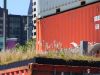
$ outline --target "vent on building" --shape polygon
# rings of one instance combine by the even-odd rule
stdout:
[[[86,1],[82,1],[81,4],[81,5],[85,5],[86,3]]]
[[[60,12],[60,8],[58,8],[57,10],[56,8],[56,13],[59,13]]]

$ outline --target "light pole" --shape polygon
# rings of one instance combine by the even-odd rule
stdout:
[[[27,42],[29,39],[29,15],[27,15]]]
[[[32,15],[27,15],[27,23],[26,27],[27,33],[27,42],[30,38],[30,18],[32,18]]]
[[[3,17],[3,51],[7,50],[6,49],[6,4],[7,0],[4,0],[4,4]]]

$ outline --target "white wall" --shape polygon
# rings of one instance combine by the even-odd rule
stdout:
[[[61,9],[61,11],[67,10],[73,8],[80,6],[81,6],[81,1],[86,1],[86,5],[87,4],[98,1],[99,0],[34,0],[32,1],[36,1],[37,5],[37,12],[36,12],[38,16],[38,18],[45,16],[50,15],[54,13],[56,13],[56,9],[59,8]]]
[[[51,15],[56,13],[56,9],[59,8],[60,8],[60,11],[64,11],[70,9],[81,6],[81,2],[84,1],[86,1],[86,4],[92,3],[100,0],[33,0],[33,3],[36,2],[36,5],[33,5],[33,10],[34,10],[35,7],[36,9],[36,11],[33,11],[33,21],[34,26],[36,26],[36,22],[35,24],[34,22],[36,19],[37,18],[41,18],[45,16]],[[36,31],[36,29],[33,29],[33,35]],[[34,17],[34,14],[36,14],[36,17]],[[37,37],[35,35],[32,36]]]

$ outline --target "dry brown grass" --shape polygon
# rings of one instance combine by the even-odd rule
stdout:
[[[14,51],[0,52],[0,65],[5,64],[11,63],[12,62],[19,61],[32,58],[37,57],[53,58],[57,58],[67,60],[82,60],[95,61],[100,61],[100,58],[98,58],[91,56],[82,56],[79,54],[78,53],[74,54],[69,51],[65,50],[57,51],[51,51],[53,52],[50,51],[46,52],[43,54],[38,54],[34,51],[36,50],[29,50],[25,52],[19,51]]]
[[[62,49],[55,51],[49,51],[51,50],[47,51],[46,51],[42,53],[37,53],[35,49],[35,44],[34,46],[32,41],[30,42],[24,46],[21,46],[12,50],[9,50],[5,52],[0,52],[0,65],[5,64],[11,63],[12,62],[24,60],[36,57],[40,57],[51,58],[55,58],[67,60],[81,60],[96,61],[100,61],[100,58],[97,58],[93,56],[84,56],[80,55],[80,48],[66,49]]]
[[[19,61],[32,58],[37,55],[33,52],[35,51],[29,51],[31,50],[25,52],[19,51],[12,51],[0,52],[0,65],[5,64],[11,63],[12,62]]]

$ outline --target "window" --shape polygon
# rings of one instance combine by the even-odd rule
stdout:
[[[36,17],[36,14],[34,14],[34,17]]]
[[[3,34],[3,31],[0,31],[0,35]]]
[[[33,32],[31,35],[33,36]]]
[[[3,46],[3,42],[0,42],[0,46]]]
[[[36,5],[36,2],[32,3],[35,5]]]
[[[59,13],[60,12],[60,8],[58,8],[57,10],[56,8],[56,13]]]
[[[36,11],[36,8],[34,8],[34,11]]]
[[[36,32],[34,32],[34,35],[36,35]]]
[[[0,25],[0,29],[2,29],[4,27]]]
[[[85,5],[86,3],[87,2],[83,1],[82,0],[81,5]]]
[[[34,26],[34,29],[36,29],[36,26]]]
[[[0,17],[3,17],[3,12],[0,8]]]
[[[0,20],[0,24],[3,24],[3,20]]]
[[[36,23],[36,20],[34,20],[34,23]]]

